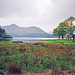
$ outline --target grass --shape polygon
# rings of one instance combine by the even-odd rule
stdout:
[[[69,41],[66,39],[49,39],[45,40],[41,40],[44,41],[52,41],[48,43],[53,43],[58,44],[59,43],[63,44],[64,43],[68,43],[70,46],[70,44],[74,44],[75,46],[75,41],[74,43],[72,39],[69,40]]]
[[[71,68],[75,67],[75,43],[72,43],[72,40],[69,41],[65,39],[61,40],[63,39],[57,40],[59,39],[50,39],[52,40],[48,40],[47,41],[51,41],[53,42],[45,43],[40,42],[38,43],[30,43],[14,42],[0,42],[0,73],[2,73],[8,70],[11,72],[15,73],[16,72],[15,70],[16,68],[17,72],[21,72],[21,69],[27,72],[44,72],[44,71],[49,69],[54,70],[60,71],[65,70],[70,70],[68,71],[74,70]],[[64,43],[68,43],[68,45],[64,45]],[[56,44],[59,43],[61,44]],[[45,40],[43,40],[45,41],[47,40]],[[17,66],[14,66],[15,65]]]

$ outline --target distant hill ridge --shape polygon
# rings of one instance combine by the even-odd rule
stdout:
[[[37,34],[35,35],[43,34],[47,34],[47,33],[38,27],[33,26],[31,27],[20,27],[15,24],[10,24],[12,25],[2,26],[2,28],[6,30],[6,34],[7,33],[14,36],[15,35],[22,36],[26,35],[30,35],[30,34],[34,35]]]

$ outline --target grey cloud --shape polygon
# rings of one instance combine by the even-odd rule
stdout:
[[[38,10],[36,13],[36,9],[37,11],[38,9],[36,5],[36,2],[38,1],[32,0],[15,0],[17,1],[13,0],[0,0],[0,15],[1,17],[14,15],[25,16],[36,16],[38,12]]]
[[[50,2],[50,4],[46,5],[45,6],[43,2],[48,1],[46,0],[0,0],[0,19],[3,18],[4,18],[4,22],[0,22],[1,24],[5,24],[9,22],[11,23],[12,21],[12,16],[16,16],[20,17],[17,19],[17,17],[15,17],[15,20],[14,17],[13,18],[14,22],[20,25],[20,24],[24,26],[29,26],[34,25],[42,28],[43,29],[44,29],[48,31],[50,31],[46,29],[50,29],[50,28],[52,29],[56,27],[60,22],[64,20],[70,16],[74,16],[75,18],[75,0],[49,0]],[[6,22],[7,20],[6,21],[7,17],[9,21],[7,22]],[[9,16],[10,18],[10,19],[8,18]]]

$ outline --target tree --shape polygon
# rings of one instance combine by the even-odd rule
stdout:
[[[59,36],[59,40],[61,35],[62,36],[62,40],[66,34],[66,30],[68,26],[64,24],[66,23],[62,22],[58,25],[58,27],[53,30],[54,35],[57,36]],[[55,35],[55,34],[56,34],[57,35]]]
[[[72,23],[75,19],[74,17],[70,16],[69,18],[64,21],[64,23],[69,27],[67,28],[71,28],[73,25],[73,23]]]
[[[64,23],[66,22],[61,22],[60,24],[59,22],[58,28],[65,28],[65,29],[69,27],[69,26]]]
[[[67,38],[68,36],[71,40],[71,36],[73,35],[73,31],[75,30],[75,25],[74,27],[72,21],[75,20],[75,18],[71,16],[69,18],[64,21],[60,23],[59,23],[58,27],[53,30],[53,35],[58,36],[59,36],[59,39],[61,35],[62,36],[62,40],[67,33]]]
[[[5,34],[1,36],[4,38],[12,38],[12,36]]]
[[[75,30],[75,26],[71,27],[72,30],[74,31]]]
[[[0,37],[2,37],[2,35],[6,34],[4,29],[0,28]]]
[[[66,35],[66,37],[68,40],[68,42],[70,38],[71,40],[72,34],[71,36],[68,32]]]
[[[55,28],[53,31],[53,35],[55,36],[59,36],[59,40],[60,38],[60,30],[59,32],[58,28]]]
[[[12,36],[6,34],[5,30],[0,27],[0,37],[3,38],[12,38]]]
[[[61,37],[62,35],[62,39],[64,39],[64,37],[66,34],[66,29],[62,28],[59,28],[58,33],[59,31],[58,35],[59,33]]]
[[[62,36],[62,40],[66,34],[66,29],[69,27],[63,22],[61,22],[58,27],[59,29],[60,35]]]
[[[71,28],[67,28],[67,33],[66,38],[67,36],[69,41],[69,37],[71,40],[73,33],[74,30],[72,28],[71,26]]]

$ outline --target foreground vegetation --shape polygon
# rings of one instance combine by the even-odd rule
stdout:
[[[56,44],[44,43],[38,42],[40,43],[32,43],[34,44],[30,43],[14,42],[0,42],[0,73],[2,73],[8,70],[9,70],[10,73],[19,72],[22,70],[26,71],[27,72],[43,72],[43,71],[48,69],[60,71],[65,70],[67,70],[71,72],[75,70],[74,68],[75,66],[75,45],[73,44],[64,45],[64,43],[60,44]]]

